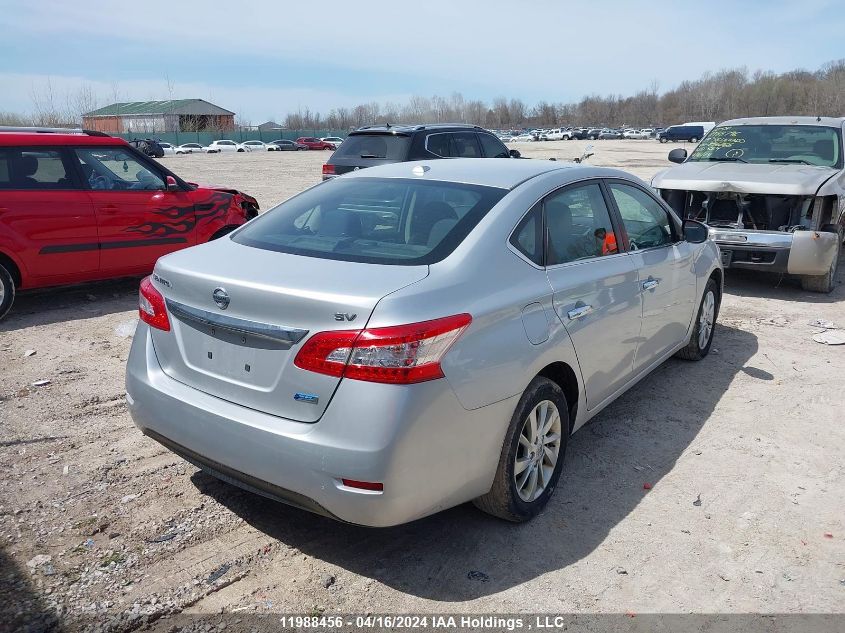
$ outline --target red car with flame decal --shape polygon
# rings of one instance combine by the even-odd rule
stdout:
[[[9,311],[16,291],[149,273],[159,256],[220,237],[258,214],[258,204],[253,197],[231,188],[202,186],[186,182],[121,139],[95,133],[67,133],[5,132],[0,129],[0,319]]]

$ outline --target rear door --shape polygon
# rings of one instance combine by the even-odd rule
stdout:
[[[73,168],[71,152],[62,147],[9,148],[0,148],[0,229],[11,242],[30,275],[40,284],[83,279],[95,275],[99,265],[99,255],[97,225],[93,206],[86,192],[82,190]]]
[[[130,274],[148,272],[160,256],[196,243],[196,218],[194,204],[190,192],[182,191],[170,192],[166,190],[164,176],[154,161],[121,146],[88,147],[74,149],[82,179],[96,214],[101,252],[100,271],[108,275]]]
[[[648,367],[656,359],[667,353],[685,339],[696,302],[696,277],[693,271],[693,246],[682,239],[680,223],[664,206],[643,189],[631,183],[620,181],[608,181],[607,185],[618,213],[630,248],[630,256],[639,272],[639,291],[642,297],[642,329],[634,367],[635,372]]]
[[[569,186],[548,196],[543,203],[546,223],[546,252],[547,274],[553,290],[555,311],[572,339],[584,379],[588,409],[595,408],[630,380],[641,326],[641,298],[636,267],[628,254],[609,247],[618,243],[618,230],[614,225],[599,180]]]

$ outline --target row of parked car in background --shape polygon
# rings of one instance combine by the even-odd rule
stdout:
[[[691,122],[666,128],[660,127],[634,128],[630,127],[615,128],[601,127],[566,127],[520,131],[496,131],[497,136],[504,142],[516,142],[572,140],[655,139],[663,143],[685,141],[696,143],[711,129],[715,126],[715,122]]]
[[[336,150],[345,139],[338,137],[301,137],[294,140],[282,139],[266,142],[259,140],[251,140],[240,142],[226,139],[216,140],[206,145],[190,142],[179,145],[152,139],[136,139],[128,142],[134,147],[138,149],[148,156],[159,158],[168,155],[178,155],[198,153],[248,152],[275,151]]]

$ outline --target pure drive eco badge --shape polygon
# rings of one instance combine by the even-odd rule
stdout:
[[[316,395],[299,392],[294,393],[294,400],[311,404],[318,404],[320,398]]]

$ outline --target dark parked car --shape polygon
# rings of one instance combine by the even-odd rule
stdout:
[[[585,128],[573,128],[570,132],[572,140],[587,140],[589,133],[589,129]]]
[[[157,141],[150,139],[135,139],[130,141],[128,143],[145,154],[145,155],[156,158],[160,158],[164,156],[164,150]]]
[[[618,130],[609,129],[605,129],[600,132],[598,138],[601,139],[619,139],[623,138],[622,132]]]
[[[273,145],[278,147],[279,151],[290,151],[307,150],[309,146],[290,140],[281,139],[269,142],[268,145]]]
[[[658,139],[661,143],[682,141],[697,142],[704,136],[704,128],[700,125],[680,125],[676,126],[671,126],[658,134]]]
[[[373,166],[406,161],[451,158],[520,158],[518,150],[510,150],[492,133],[478,126],[462,125],[433,124],[433,125],[400,126],[382,125],[365,127],[350,133],[348,137],[323,166],[323,179],[328,179],[350,171]]]
[[[590,140],[594,140],[599,138],[599,136],[603,130],[602,128],[589,128],[587,132],[586,138]]]

